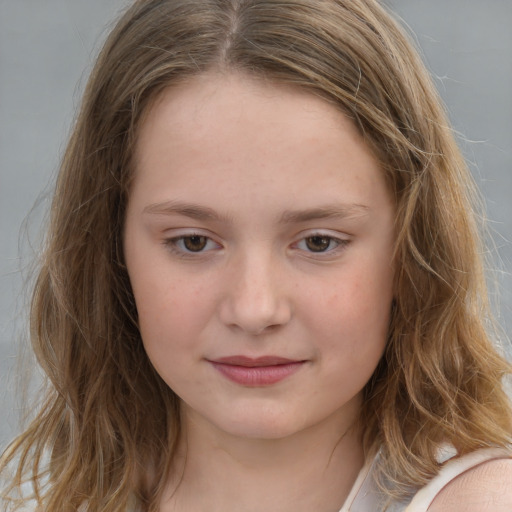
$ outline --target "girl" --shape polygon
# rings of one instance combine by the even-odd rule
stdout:
[[[511,368],[494,350],[484,327],[488,316],[477,231],[472,212],[472,184],[431,83],[415,52],[387,12],[375,0],[139,0],[127,11],[109,37],[92,74],[58,180],[48,237],[32,304],[31,324],[34,349],[51,385],[37,418],[3,455],[2,472],[17,466],[4,492],[5,510],[83,511],[340,511],[504,510],[512,509],[511,409],[501,381]]]

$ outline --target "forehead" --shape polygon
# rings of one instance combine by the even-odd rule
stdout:
[[[303,140],[322,135],[324,140],[328,141],[327,132],[339,128],[351,135],[352,143],[360,146],[364,145],[354,124],[336,107],[319,96],[305,89],[242,74],[234,73],[221,74],[212,72],[199,75],[166,89],[157,97],[144,116],[138,139],[137,149],[148,143],[148,138],[153,138],[158,131],[163,134],[163,129],[176,138],[184,137],[189,142],[199,141],[204,143],[206,138],[219,139],[226,134],[223,128],[235,125],[245,128],[237,134],[239,138],[248,137],[256,143],[261,139],[267,139],[270,133],[276,145],[284,143],[294,135]]]
[[[263,81],[235,74],[204,74],[163,92],[148,111],[141,126],[135,152],[135,183],[152,190],[155,195],[163,191],[163,182],[169,183],[175,194],[192,186],[197,194],[201,193],[213,197],[213,193],[229,192],[232,197],[247,192],[254,199],[255,194],[268,195],[274,190],[284,199],[283,190],[287,197],[322,194],[324,202],[335,203],[340,190],[344,189],[346,200],[354,203],[373,200],[371,190],[384,186],[383,174],[378,162],[350,120],[339,110],[320,97],[301,89]]]

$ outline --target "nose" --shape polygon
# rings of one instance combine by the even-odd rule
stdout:
[[[292,314],[291,302],[284,290],[283,276],[277,264],[269,257],[253,255],[243,258],[238,262],[233,262],[225,286],[225,293],[220,305],[220,316],[222,322],[232,328],[236,328],[252,335],[259,335],[285,325],[290,321]]]

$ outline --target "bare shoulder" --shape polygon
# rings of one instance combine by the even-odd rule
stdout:
[[[437,496],[428,510],[432,512],[451,512],[455,510],[459,512],[512,512],[512,459],[499,459],[483,463],[463,473],[447,485]]]

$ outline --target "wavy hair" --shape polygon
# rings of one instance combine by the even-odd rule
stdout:
[[[179,82],[211,70],[237,72],[304,89],[325,99],[352,119],[379,160],[396,203],[397,228],[395,294],[387,349],[365,391],[361,422],[366,453],[381,449],[381,473],[397,496],[426,483],[439,469],[436,453],[443,443],[451,443],[461,454],[486,446],[505,446],[512,432],[511,408],[501,382],[511,369],[494,348],[485,327],[490,318],[481,258],[482,250],[474,209],[475,195],[470,175],[458,149],[433,84],[410,41],[387,11],[375,0],[138,0],[124,13],[103,47],[88,83],[79,115],[62,163],[51,210],[51,218],[31,308],[31,342],[49,383],[46,398],[34,420],[4,453],[0,466],[4,472],[14,462],[16,469],[4,494],[6,506],[18,506],[13,497],[27,479],[44,512],[72,512],[87,502],[88,511],[123,512],[133,502],[143,510],[155,512],[180,434],[178,399],[156,373],[144,352],[137,324],[137,314],[123,258],[122,231],[131,178],[133,149],[142,117],[161,92]]]

